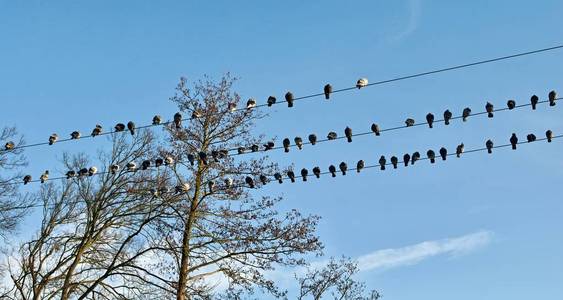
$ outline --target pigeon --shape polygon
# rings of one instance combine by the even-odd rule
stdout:
[[[110,167],[110,170],[111,174],[115,175],[119,170],[120,168],[120,166],[116,164],[112,164]]]
[[[378,125],[374,123],[371,126],[372,133],[373,131],[375,135],[378,136],[380,135],[380,129]]]
[[[24,185],[25,185],[32,181],[32,179],[31,175],[25,175],[23,179],[23,181]]]
[[[242,146],[237,148],[237,153],[240,154],[244,154],[246,149],[246,148]]]
[[[178,112],[174,114],[173,121],[175,125],[176,129],[180,129],[182,126],[182,116],[180,112]]]
[[[334,165],[330,165],[329,168],[329,172],[331,173],[332,177],[336,177],[336,167]]]
[[[303,142],[301,137],[296,137],[295,136],[294,141],[299,150],[301,150],[303,145]]]
[[[548,95],[549,103],[550,106],[554,106],[556,105],[557,95],[556,91],[552,90],[553,91],[550,91]]]
[[[428,150],[427,152],[427,156],[429,159],[431,163],[435,163],[435,156],[436,156],[434,151],[432,150]]]
[[[212,150],[211,153],[212,159],[213,157],[214,162],[219,162],[219,151],[216,150]]]
[[[79,131],[73,131],[71,134],[71,139],[80,139],[81,135]]]
[[[164,160],[161,158],[157,158],[155,161],[155,167],[157,167],[157,168],[163,165],[164,164]]]
[[[269,96],[267,100],[267,105],[270,107],[275,104],[277,99],[275,99],[277,98],[273,96]]]
[[[511,110],[515,108],[516,106],[516,102],[513,100],[508,100],[507,102],[507,106],[509,110]]]
[[[294,97],[292,93],[291,92],[287,92],[285,95],[285,98],[288,104],[288,107],[293,107]]]
[[[345,131],[345,135],[349,144],[350,143],[352,142],[352,129],[348,127],[346,127],[344,133]]]
[[[189,162],[192,165],[190,166],[194,166],[195,161],[195,157],[194,155],[190,153],[191,154],[187,154],[187,158]]]
[[[47,169],[40,177],[40,181],[41,183],[45,183],[48,180],[49,176],[49,172]]]
[[[114,128],[115,130],[115,132],[121,132],[125,130],[125,125],[123,123],[119,123],[117,124],[116,124]]]
[[[308,139],[311,144],[311,145],[315,145],[317,141],[317,136],[314,134],[310,134],[308,137]]]
[[[307,181],[308,171],[306,168],[304,168],[301,170],[301,174],[303,181]]]
[[[380,168],[381,170],[385,170],[386,160],[385,156],[382,155],[379,160]]]
[[[131,134],[131,135],[135,135],[135,131],[136,127],[134,122],[130,121],[127,123],[127,127]]]
[[[235,102],[228,102],[227,107],[228,111],[231,112],[235,112],[237,109],[237,103]]]
[[[128,162],[126,166],[128,171],[132,172],[136,171],[137,167],[136,163],[134,162]]]
[[[551,143],[553,138],[553,132],[551,130],[547,130],[545,134],[546,134],[547,142]]]
[[[333,90],[331,85],[330,84],[326,84],[324,87],[324,92],[325,98],[327,101],[330,97],[331,92],[332,94],[332,90]]]
[[[207,155],[205,152],[199,152],[198,155],[199,159],[200,159],[204,166],[208,164]]]
[[[87,168],[83,168],[78,171],[78,176],[83,177],[89,174],[89,169]]]
[[[245,179],[246,185],[247,183],[250,188],[255,188],[255,186],[253,178],[252,178],[249,176],[248,175]]]
[[[341,162],[339,166],[340,169],[342,173],[342,175],[346,175],[347,168],[347,164],[345,162]]]
[[[531,95],[530,103],[531,101],[532,110],[535,110],[537,105],[539,101],[539,100],[538,96],[534,95],[532,97]]]
[[[426,116],[426,118],[429,128],[433,128],[434,116],[432,113],[428,113]]]
[[[257,144],[253,144],[252,146],[251,144],[250,150],[251,148],[251,152],[258,152],[259,150],[259,146]]]
[[[88,175],[91,176],[95,175],[97,172],[98,171],[96,167],[92,166],[94,167],[90,167],[88,171]]]
[[[318,178],[320,178],[321,171],[319,167],[314,167],[313,170],[313,174]]]
[[[516,150],[518,141],[518,139],[515,133],[513,133],[510,139],[510,142],[513,150]]]
[[[262,174],[259,176],[260,182],[263,184],[261,185],[266,185],[269,181],[268,177]]]
[[[441,147],[443,148],[440,148],[439,152],[442,159],[443,160],[445,161],[447,158],[447,149],[445,147]]]
[[[290,179],[293,184],[295,181],[295,174],[292,170],[288,170],[287,173],[288,178]]]
[[[486,112],[488,113],[488,117],[491,118],[493,118],[494,114],[493,115],[494,108],[493,104],[489,102],[487,102],[485,106]]]
[[[265,144],[264,145],[265,150],[264,151],[272,150],[275,146],[274,142],[270,141],[271,142],[268,142]]]
[[[275,172],[274,177],[281,185],[283,182],[283,178],[281,174],[280,173],[276,173]]]
[[[485,144],[487,149],[487,151],[490,155],[492,152],[492,150],[494,145],[493,141],[489,139],[490,140],[487,140]]]
[[[233,179],[231,178],[226,178],[224,182],[225,182],[225,187],[228,189],[232,187],[234,182],[233,183]]]
[[[405,123],[407,128],[408,127],[414,126],[415,122],[415,120],[411,118],[407,118],[409,119],[406,119]]]
[[[15,143],[11,141],[8,141],[5,145],[5,149],[6,151],[13,150],[15,147]]]
[[[247,105],[246,106],[247,110],[250,110],[256,107],[256,101],[254,99],[250,98],[247,102]]]
[[[443,114],[445,125],[449,125],[450,123],[450,121],[453,115],[451,112],[452,111],[446,110]]]
[[[361,171],[365,166],[365,162],[363,160],[359,160],[357,163],[356,168],[357,173],[360,173]]]
[[[419,152],[414,152],[411,157],[411,165],[414,165],[415,162],[421,158],[419,157],[421,157]]]
[[[459,158],[460,158],[461,155],[464,151],[464,144],[463,143],[459,144],[456,148],[456,157]]]
[[[467,107],[463,109],[462,116],[462,121],[464,122],[468,120],[466,119],[470,116],[471,112],[471,109],[468,107]]]
[[[66,178],[69,179],[70,179],[76,176],[76,172],[72,170],[71,170],[67,172],[66,173]]]
[[[290,148],[290,142],[289,138],[285,138],[282,142],[284,148],[284,152],[289,152]]]
[[[535,142],[537,138],[536,137],[534,134],[528,134],[527,137],[527,141],[528,143],[533,142]]]
[[[197,119],[202,117],[203,116],[201,112],[202,111],[200,111],[196,109],[196,110],[193,111],[191,117],[191,119]]]
[[[407,167],[409,163],[411,156],[407,153],[405,154],[404,154],[403,158],[404,166]]]
[[[93,137],[100,135],[102,132],[102,126],[98,124],[97,124],[93,130],[91,134],[92,138]]]
[[[329,132],[328,136],[327,134],[327,139],[329,140],[333,140],[337,139],[337,133],[335,132]]]
[[[398,158],[396,156],[392,156],[390,159],[390,160],[392,164],[394,169],[397,169],[398,163]]]
[[[141,165],[141,169],[143,170],[147,170],[151,165],[151,164],[150,160],[144,160]]]
[[[162,120],[161,116],[157,115],[155,115],[152,120],[152,125],[160,125]]]
[[[358,80],[356,84],[356,87],[359,89],[363,87],[366,87],[368,84],[368,79],[366,78],[362,78],[358,79]]]
[[[53,145],[58,139],[58,135],[56,133],[52,134],[49,138],[49,145]]]

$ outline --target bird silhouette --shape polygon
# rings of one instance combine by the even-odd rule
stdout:
[[[344,133],[345,131],[345,135],[347,139],[348,143],[351,143],[352,142],[352,138],[353,134],[352,133],[352,129],[350,127],[346,127]]]
[[[121,123],[117,123],[119,124],[116,124],[114,128],[115,130],[115,132],[120,132],[124,131],[126,127],[125,128],[125,124]]]
[[[83,168],[78,171],[78,176],[83,177],[89,174],[89,169],[87,168]]]
[[[147,170],[151,165],[151,164],[150,160],[144,160],[141,164],[141,169],[143,170]]]
[[[345,162],[341,162],[339,165],[339,167],[342,173],[342,175],[346,175],[347,169],[348,168],[346,163]]]
[[[450,123],[450,121],[453,115],[451,112],[452,111],[446,110],[443,114],[445,125],[449,125]]]
[[[374,123],[371,126],[372,133],[373,131],[375,135],[378,136],[380,135],[380,129],[378,125]]]
[[[164,160],[161,158],[157,158],[155,161],[155,167],[157,167],[157,168],[163,165],[164,164]]]
[[[48,180],[49,176],[49,172],[47,169],[40,177],[40,181],[42,184],[46,182]]]
[[[512,133],[512,135],[510,139],[510,142],[513,150],[516,150],[518,141],[518,139],[515,133]]]
[[[5,146],[5,150],[7,151],[12,150],[15,148],[15,143],[11,141],[7,141],[9,142],[6,142]]]
[[[362,78],[358,79],[358,80],[356,84],[356,87],[359,89],[363,87],[366,87],[368,84],[368,79],[366,78]]]
[[[136,163],[134,162],[129,162],[128,164],[127,162],[126,168],[127,166],[127,170],[131,172],[136,171],[137,167]]]
[[[441,147],[443,148],[440,148],[439,152],[442,159],[443,160],[445,161],[447,158],[447,154],[448,152],[446,148],[445,147]]]
[[[203,116],[202,112],[198,109],[197,109],[192,112],[191,119],[198,119],[202,117]]]
[[[428,113],[426,116],[426,120],[428,124],[429,128],[433,128],[434,116],[432,113]]]
[[[127,123],[127,127],[131,134],[131,135],[135,135],[135,131],[136,127],[134,122],[130,121]]]
[[[283,178],[281,174],[280,173],[276,173],[275,172],[274,177],[281,185],[283,182]]]
[[[313,170],[313,174],[318,178],[320,178],[321,171],[319,167],[314,167]]]
[[[264,151],[272,150],[275,146],[274,142],[270,141],[265,144],[264,145],[265,150]]]
[[[225,186],[228,189],[230,189],[233,185],[234,182],[232,178],[229,177],[224,180]]]
[[[71,134],[71,139],[80,139],[81,135],[79,131],[73,131]]]
[[[259,176],[260,182],[263,184],[261,185],[266,185],[269,181],[268,177],[262,174]]]
[[[299,150],[301,150],[303,146],[303,141],[301,137],[296,137],[295,136],[294,141]]]
[[[360,173],[363,168],[364,170],[365,164],[366,163],[362,160],[359,160],[357,163],[356,168],[357,173]]]
[[[178,129],[182,128],[182,116],[180,112],[178,112],[174,114],[173,121],[175,125],[176,129]]]
[[[237,109],[237,103],[235,102],[228,102],[227,107],[228,111],[232,113],[233,111],[234,113]]]
[[[416,161],[418,161],[421,157],[420,153],[417,151],[418,152],[414,152],[411,157],[411,165],[414,165]]]
[[[114,175],[120,170],[120,166],[116,164],[112,164],[110,167],[110,173]]]
[[[336,177],[336,167],[334,165],[330,165],[329,168],[329,172],[331,173],[332,177]]]
[[[409,127],[414,126],[415,122],[415,120],[411,118],[409,118],[405,120],[406,127]]]
[[[152,120],[152,125],[160,125],[162,121],[162,119],[160,115],[155,115]]]
[[[94,166],[92,167],[90,167],[88,171],[88,175],[91,176],[95,175],[97,172],[98,171],[96,167]]]
[[[459,144],[456,148],[456,157],[459,158],[460,158],[461,155],[464,151],[464,144],[463,143]]]
[[[557,94],[555,90],[551,90],[548,95],[549,103],[550,106],[556,106]]]
[[[258,152],[259,150],[259,146],[257,144],[253,144],[252,146],[251,144],[250,150],[251,148],[251,152]]]
[[[32,176],[30,175],[25,175],[23,179],[23,181],[24,185],[25,185],[32,181]]]
[[[67,179],[70,179],[76,176],[76,172],[74,170],[70,170],[65,173],[67,174],[65,174]]]
[[[252,178],[249,176],[248,175],[245,179],[246,184],[251,188],[255,188],[255,186],[253,178]]]
[[[275,104],[277,100],[276,97],[272,96],[269,96],[267,100],[267,105],[270,107]]]
[[[204,166],[208,164],[207,155],[205,152],[200,152],[198,153],[199,159],[202,163]]]
[[[314,134],[310,134],[308,137],[308,139],[311,144],[311,145],[315,145],[317,141],[317,136]]]
[[[284,148],[284,152],[289,152],[291,143],[290,142],[289,138],[285,138],[282,142]]]
[[[53,134],[49,137],[49,145],[53,145],[54,143],[58,141],[58,135],[55,133]]]
[[[427,156],[429,159],[431,163],[435,163],[435,152],[432,150],[428,150],[427,152]]]
[[[307,181],[308,171],[306,168],[304,168],[301,170],[301,174],[303,181]]]
[[[324,92],[325,98],[327,101],[330,97],[330,93],[331,94],[333,90],[331,85],[330,84],[326,84],[324,87]]]
[[[494,145],[493,141],[489,139],[490,140],[487,140],[485,144],[487,149],[487,151],[490,155],[492,152],[492,150]]]
[[[485,106],[486,112],[488,113],[488,117],[491,118],[493,118],[494,114],[493,115],[494,109],[494,105],[492,103],[488,102],[487,102]]]
[[[386,163],[386,159],[385,156],[382,155],[379,160],[380,168],[381,170],[385,170]]]
[[[537,138],[536,137],[534,134],[528,134],[527,137],[527,141],[528,143],[536,141]]]
[[[390,159],[390,160],[392,164],[394,169],[397,169],[398,163],[398,158],[396,156],[392,156]]]
[[[195,162],[195,156],[193,154],[189,153],[188,155],[187,153],[187,158],[189,162],[192,165],[190,166],[194,166]]]
[[[471,109],[468,107],[467,107],[463,109],[462,116],[462,120],[463,122],[467,121],[467,119],[471,114]]]
[[[246,149],[245,147],[241,146],[237,148],[237,153],[240,154],[244,154]]]
[[[545,134],[547,139],[547,142],[551,143],[553,138],[553,132],[551,130],[547,130]]]
[[[248,109],[246,110],[250,110],[256,107],[256,100],[252,98],[250,98],[247,102],[246,108]]]
[[[93,137],[100,135],[102,132],[102,126],[98,124],[97,124],[93,130],[91,134],[92,138]]]
[[[211,179],[208,183],[208,188],[210,193],[213,193],[215,189],[214,188],[215,186],[215,182],[212,180]]]
[[[406,154],[404,154],[403,158],[404,166],[407,167],[410,161],[411,157],[407,152]]]
[[[507,106],[509,110],[511,110],[515,108],[516,107],[516,103],[515,100],[508,100],[507,102]]]
[[[337,133],[335,132],[329,132],[327,136],[328,141],[329,140],[333,140],[337,139]]]
[[[288,107],[293,107],[294,99],[294,97],[292,93],[291,92],[287,92],[285,95],[285,98],[288,104]]]
[[[287,173],[288,178],[290,179],[293,184],[295,181],[295,174],[292,170],[288,170]]]
[[[537,105],[539,101],[539,99],[537,95],[532,95],[534,96],[531,96],[530,100],[532,108],[532,110],[535,110]]]

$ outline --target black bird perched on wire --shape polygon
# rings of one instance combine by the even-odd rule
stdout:
[[[289,152],[290,148],[290,142],[289,138],[285,138],[282,142],[284,148],[284,152]]]
[[[515,133],[513,133],[510,139],[510,143],[511,143],[513,151],[514,150],[516,150],[518,141],[518,139]]]
[[[25,185],[32,181],[32,176],[30,175],[25,175],[23,179],[23,181],[24,185]]]
[[[295,181],[295,174],[292,170],[288,170],[287,173],[288,178],[290,179],[293,184]]]
[[[71,139],[80,139],[81,135],[79,131],[73,131],[71,134]]]
[[[120,167],[120,166],[116,164],[112,164],[110,167],[110,172],[113,176],[114,175],[119,171]]]
[[[409,127],[414,126],[415,122],[415,120],[411,118],[409,118],[405,120],[406,127]]]
[[[294,141],[299,150],[301,150],[303,145],[303,141],[301,137],[296,137],[295,136]]]
[[[356,84],[356,87],[359,89],[363,87],[366,87],[368,84],[368,79],[366,78],[362,78],[358,79],[358,80]]]
[[[427,156],[429,159],[431,163],[435,163],[435,156],[436,156],[434,151],[432,150],[428,150],[427,152]]]
[[[336,167],[334,165],[330,165],[329,168],[329,172],[331,173],[332,177],[336,177]]]
[[[67,171],[66,174],[66,178],[69,179],[70,179],[76,176],[76,172],[73,170],[69,170],[71,171]]]
[[[268,177],[262,174],[259,176],[260,182],[263,184],[261,185],[266,185],[269,181]]]
[[[141,164],[141,169],[143,170],[147,170],[151,165],[151,164],[150,160],[144,160]]]
[[[241,146],[237,148],[237,153],[240,154],[244,154],[246,149],[245,147]]]
[[[545,134],[547,139],[547,142],[551,143],[553,138],[553,132],[551,130],[547,130]]]
[[[550,91],[548,95],[549,103],[550,106],[555,106],[556,104],[557,94],[555,90],[551,90],[553,91]]]
[[[321,171],[319,167],[314,167],[313,170],[313,174],[318,178],[320,178]]]
[[[131,135],[135,135],[135,133],[136,127],[134,122],[130,121],[127,123],[127,127],[131,134]]]
[[[385,156],[382,155],[379,160],[380,168],[381,170],[385,170],[386,160]]]
[[[194,167],[195,160],[195,156],[193,154],[189,153],[188,155],[187,153],[187,158],[188,160],[192,167],[193,165]]]
[[[404,166],[407,167],[410,161],[411,156],[407,153],[405,154],[404,154],[403,158]]]
[[[317,141],[317,136],[314,134],[310,134],[308,137],[308,139],[311,144],[311,145],[315,145]]]
[[[398,158],[396,156],[392,156],[390,159],[390,160],[392,164],[394,169],[397,169],[398,163]]]
[[[155,115],[152,120],[152,125],[160,125],[162,120],[161,116],[159,115]]]
[[[276,97],[272,96],[269,96],[267,100],[267,104],[269,108],[270,107],[275,104],[277,100]]]
[[[207,155],[205,152],[199,152],[198,154],[199,158],[202,162],[204,166],[208,164]]]
[[[48,180],[49,176],[49,172],[47,169],[40,177],[40,181],[42,184],[46,182]]]
[[[492,103],[488,102],[487,102],[485,106],[486,112],[488,113],[488,117],[491,118],[493,118],[494,114],[493,115],[494,109],[494,105]]]
[[[445,125],[449,125],[450,123],[450,121],[453,115],[451,112],[452,111],[446,110],[443,114]]]
[[[78,171],[78,176],[83,177],[87,175],[88,175],[89,171],[88,168],[83,168]]]
[[[329,132],[327,136],[328,141],[329,140],[333,140],[337,139],[337,133],[335,132]]]
[[[182,116],[180,112],[178,112],[174,114],[173,121],[175,125],[176,129],[178,129],[182,128]]]
[[[456,148],[456,157],[459,158],[460,158],[461,155],[464,151],[464,144],[463,143],[459,144]]]
[[[285,98],[288,104],[288,107],[293,107],[294,97],[292,93],[288,91],[285,95]]]
[[[308,171],[306,168],[304,168],[301,170],[301,174],[303,181],[307,181]]]
[[[507,106],[509,110],[511,110],[515,108],[516,106],[516,102],[513,100],[508,100],[507,102]]]
[[[7,151],[11,150],[15,148],[15,143],[11,141],[7,141],[9,142],[6,142],[4,149]]]
[[[275,172],[274,177],[281,185],[283,182],[283,178],[281,174],[280,173],[276,173]]]
[[[371,126],[372,133],[373,131],[375,135],[378,136],[380,135],[380,129],[378,125],[374,123]]]
[[[251,152],[258,152],[259,150],[259,146],[257,144],[253,144],[252,146],[251,144],[250,150],[251,148]]]
[[[494,145],[493,141],[489,139],[490,140],[487,140],[485,144],[487,149],[487,151],[490,155],[492,152],[492,150]]]
[[[361,171],[365,166],[365,162],[363,160],[359,160],[357,163],[356,168],[357,173],[360,173]]]
[[[471,114],[471,109],[468,107],[467,107],[463,109],[462,114],[462,120],[463,122],[467,121],[467,119]]]
[[[418,152],[414,152],[411,157],[411,165],[414,165],[416,161],[418,161],[421,157],[420,153],[417,151]]]
[[[157,158],[155,161],[155,167],[157,167],[157,168],[163,165],[164,164],[164,160],[161,158]]]
[[[433,128],[434,116],[432,113],[428,113],[426,116],[426,118],[429,128]]]
[[[341,162],[339,165],[339,167],[340,171],[341,169],[342,175],[346,175],[347,169],[348,168],[346,163],[345,162]]]
[[[245,181],[250,188],[254,188],[255,187],[254,180],[249,176],[248,175],[245,179]]]
[[[93,130],[91,134],[92,138],[93,137],[100,135],[102,132],[102,126],[98,124],[97,124]]]
[[[539,101],[539,99],[537,95],[532,95],[534,96],[531,96],[530,100],[532,108],[532,110],[535,110],[537,105]]]
[[[537,138],[536,137],[534,134],[528,134],[527,137],[527,141],[528,143],[536,141]]]
[[[330,93],[331,94],[333,90],[331,85],[330,84],[326,84],[324,87],[324,92],[325,98],[327,101],[330,97]]]
[[[96,167],[94,165],[92,168],[91,166],[88,170],[88,175],[91,176],[95,175],[97,172],[98,171]]]
[[[132,172],[136,171],[137,167],[136,163],[134,162],[128,162],[126,166],[128,171]]]
[[[268,142],[265,144],[264,145],[264,149],[265,147],[264,151],[272,150],[275,146],[274,142],[270,141]]]
[[[54,143],[58,141],[58,135],[55,133],[53,134],[49,137],[49,145],[53,145]]]
[[[250,110],[256,107],[257,104],[255,99],[251,98],[247,101],[246,109],[249,110]]]
[[[441,147],[443,148],[440,148],[439,152],[442,159],[443,160],[445,161],[447,158],[447,154],[448,152],[446,148],[445,147]]]
[[[346,127],[344,133],[345,131],[345,135],[347,139],[348,143],[352,142],[352,129],[350,127]]]
[[[119,124],[116,124],[114,128],[115,130],[115,132],[120,132],[124,131],[126,127],[125,124],[121,123],[117,123]]]

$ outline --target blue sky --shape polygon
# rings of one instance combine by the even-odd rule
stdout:
[[[169,99],[180,76],[199,80],[205,73],[216,78],[227,71],[241,78],[235,88],[245,98],[253,97],[263,102],[271,93],[281,99],[288,89],[297,96],[319,92],[328,81],[336,88],[352,86],[359,77],[368,77],[372,81],[563,43],[563,29],[559,12],[563,9],[562,1],[346,1],[118,1],[0,1],[0,96],[2,125],[18,125],[28,142],[45,141],[53,131],[63,135],[77,129],[88,132],[97,122],[109,126],[132,119],[139,123],[149,122],[155,113],[171,116],[176,110]],[[563,174],[562,143],[524,145],[516,151],[501,148],[492,155],[477,153],[433,165],[426,162],[412,168],[382,172],[374,170],[301,183],[268,186],[258,193],[285,195],[284,208],[294,208],[323,216],[319,232],[325,244],[327,256],[348,255],[360,259],[365,265],[359,276],[388,299],[554,299],[563,297],[563,240],[557,232],[562,226],[563,205],[556,195]],[[292,110],[280,104],[270,110],[270,117],[259,124],[255,131],[280,138],[313,133],[324,136],[331,129],[341,133],[347,125],[357,132],[366,131],[374,120],[383,127],[399,126],[409,116],[420,122],[429,111],[439,116],[446,108],[458,113],[467,105],[480,112],[488,100],[500,107],[512,98],[523,104],[534,93],[545,99],[550,89],[562,89],[563,50],[334,95],[329,102],[319,98],[298,102]],[[542,135],[550,127],[556,134],[563,132],[561,103],[552,109],[544,106],[533,112],[528,109],[498,113],[492,120],[482,116],[432,129],[421,127],[374,136],[357,137],[351,145],[342,140],[284,154],[280,152],[270,155],[274,161],[300,169],[361,160],[374,164],[380,156],[448,147],[464,142],[467,148],[481,147],[489,137],[499,144],[507,142],[511,133]],[[62,152],[95,151],[105,143],[91,140],[29,149],[30,173],[39,174],[45,169],[57,170]]]

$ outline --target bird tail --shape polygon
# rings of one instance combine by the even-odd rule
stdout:
[[[342,171],[342,174],[345,175],[346,175],[346,171]]]
[[[492,117],[494,116],[492,112],[490,112],[489,114],[488,112],[488,117],[490,118],[494,118]]]
[[[449,120],[445,120],[445,125],[449,125]]]
[[[349,136],[347,140],[349,144],[350,143],[352,142],[352,138],[350,137]]]
[[[385,166],[383,164],[381,167],[381,170],[385,170]]]
[[[492,153],[492,149],[488,149],[488,153],[491,154]]]
[[[516,150],[516,144],[512,144],[512,149],[515,150]]]
[[[431,159],[430,161],[431,163],[435,163],[435,159]]]
[[[332,177],[336,177],[336,174],[334,173],[332,173]]]
[[[289,152],[289,148],[285,148],[284,152],[288,153]]]

